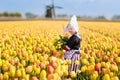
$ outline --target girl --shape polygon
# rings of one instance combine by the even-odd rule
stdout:
[[[65,54],[64,55],[64,59],[70,59],[71,61],[71,63],[68,73],[72,72],[70,71],[75,71],[76,72],[80,66],[80,58],[79,60],[80,56],[80,47],[81,37],[78,31],[78,25],[76,16],[73,16],[70,21],[65,30],[65,32],[69,32],[71,35],[71,36],[67,42],[64,46],[64,48],[63,46],[64,50],[66,50]],[[79,64],[77,65],[76,66],[75,61],[79,61]]]

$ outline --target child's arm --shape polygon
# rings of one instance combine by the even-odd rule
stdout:
[[[66,45],[64,45],[63,48],[64,50],[69,51],[71,49]]]
[[[63,47],[64,50],[69,51],[71,49],[75,42],[75,38],[73,37],[71,37]]]

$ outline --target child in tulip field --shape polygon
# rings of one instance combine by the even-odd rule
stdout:
[[[71,35],[71,36],[67,42],[63,47],[66,52],[65,51],[64,58],[66,60],[71,60],[71,65],[70,65],[68,73],[70,74],[71,71],[73,71],[77,72],[78,68],[79,70],[80,64],[80,45],[81,37],[78,31],[78,25],[76,16],[73,16],[70,21],[65,30],[65,32],[69,32]],[[76,66],[75,61],[78,61],[78,63]]]

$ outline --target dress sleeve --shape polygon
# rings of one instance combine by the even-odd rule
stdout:
[[[65,46],[64,44],[64,49],[67,51],[71,49],[74,44],[75,40],[75,37],[73,35],[67,42]]]

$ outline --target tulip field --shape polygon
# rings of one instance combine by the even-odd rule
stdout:
[[[81,65],[80,69],[76,73],[73,71],[68,74],[68,69],[71,63],[71,60],[64,60],[63,57],[65,51],[63,50],[58,50],[56,49],[61,47],[61,44],[54,46],[55,40],[60,38],[59,35],[61,35],[69,37],[70,36],[67,32],[67,34],[63,34],[63,31],[66,26],[68,22],[69,21],[57,21],[41,20],[39,21],[4,21],[0,22],[0,80],[120,80],[120,22],[96,22],[78,21],[79,27],[79,31],[81,35],[82,39],[81,43],[80,58]],[[78,61],[75,61],[75,65],[78,65]],[[70,77],[69,78],[66,76],[70,75]]]

